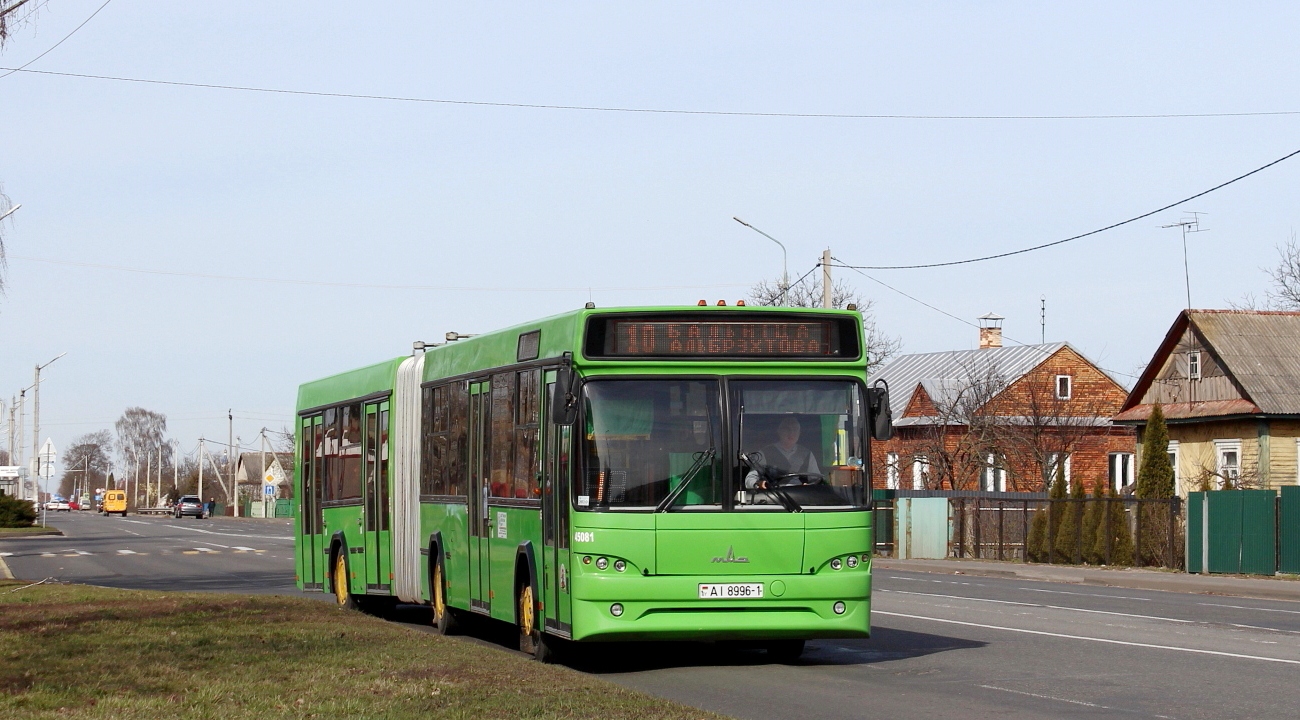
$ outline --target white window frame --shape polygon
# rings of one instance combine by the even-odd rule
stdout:
[[[913,457],[912,466],[912,489],[917,490],[921,490],[926,489],[926,480],[928,477],[930,464],[926,455],[918,455]]]
[[[1056,375],[1055,380],[1054,391],[1056,399],[1063,400],[1068,400],[1072,398],[1073,383],[1071,375]],[[1061,381],[1065,379],[1065,392],[1061,393]]]
[[[890,452],[886,454],[886,488],[892,490],[897,490],[899,483],[899,454],[896,452]]]
[[[1006,492],[1006,484],[1007,474],[1004,459],[996,454],[990,453],[985,456],[985,462],[980,474],[980,490],[990,492]]]
[[[1229,476],[1233,483],[1233,487],[1237,486],[1240,480],[1242,465],[1242,441],[1238,439],[1215,439],[1214,443],[1216,456],[1216,472],[1219,476],[1219,480],[1221,487],[1225,476]],[[1224,455],[1229,452],[1234,453],[1236,461],[1235,466],[1230,466],[1224,462]]]
[[[1199,380],[1202,378],[1201,355],[1200,351],[1189,351],[1187,354],[1188,368],[1188,376],[1189,380]]]
[[[1110,483],[1112,494],[1118,494],[1122,488],[1133,483],[1134,479],[1134,454],[1129,452],[1110,452],[1108,456],[1108,479]]]

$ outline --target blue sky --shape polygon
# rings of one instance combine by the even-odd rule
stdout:
[[[1098,120],[884,120],[734,117],[545,110],[292,96],[124,83],[19,73],[0,79],[0,183],[21,209],[4,228],[9,261],[0,312],[0,396],[30,385],[33,365],[68,350],[43,382],[42,433],[63,448],[73,436],[106,427],[132,404],[168,414],[172,433],[189,449],[200,434],[224,439],[227,407],[243,440],[290,422],[299,382],[406,352],[412,340],[487,330],[581,306],[735,300],[754,282],[780,274],[780,250],[730,219],[738,215],[786,243],[792,275],[812,269],[824,247],[854,265],[942,261],[1052,241],[1154,209],[1300,149],[1299,116]],[[205,83],[481,101],[766,112],[959,115],[1139,114],[1297,110],[1298,7],[1280,3],[831,3],[453,4],[397,2],[362,11],[354,2],[177,3],[113,0],[97,17],[31,69]],[[889,284],[963,319],[1000,312],[1010,339],[1037,342],[1039,297],[1047,296],[1047,340],[1067,340],[1109,369],[1130,374],[1147,359],[1184,302],[1181,236],[1159,227],[1184,217],[1183,208],[1079,242],[1006,260],[939,270],[872,273]],[[1300,157],[1189,205],[1210,230],[1189,238],[1193,305],[1212,308],[1267,287],[1263,272],[1296,223]],[[976,330],[850,273],[859,291],[876,300],[879,325],[915,352],[973,347]],[[33,26],[20,30],[0,56],[12,68],[47,50],[99,7],[103,0],[51,0]],[[466,288],[432,291],[321,287],[159,275],[44,263],[24,257],[210,275]]]

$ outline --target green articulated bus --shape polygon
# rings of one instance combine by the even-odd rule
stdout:
[[[867,386],[862,316],[852,310],[700,306],[602,309],[590,307],[498,332],[416,347],[414,354],[304,384],[298,393],[296,571],[299,588],[329,592],[345,607],[374,607],[400,602],[430,604],[440,632],[451,632],[466,618],[477,614],[517,625],[521,649],[545,660],[561,642],[672,639],[751,641],[782,660],[799,656],[807,639],[869,636],[872,544],[869,442],[890,435],[887,388]]]

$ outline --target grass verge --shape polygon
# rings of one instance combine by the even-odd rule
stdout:
[[[75,585],[24,586],[24,582],[0,581],[0,716],[8,719],[53,717],[172,718],[509,718],[716,718],[720,716],[638,693],[563,667],[541,665],[523,656],[470,642],[425,633],[305,598],[127,591]]]
[[[62,531],[52,527],[30,526],[32,527],[10,528],[0,528],[0,539],[9,537],[52,535],[63,535]]]

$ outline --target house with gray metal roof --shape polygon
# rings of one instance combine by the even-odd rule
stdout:
[[[1133,483],[1135,434],[1131,429],[1111,422],[1127,394],[1124,387],[1070,344],[1062,342],[1004,347],[1001,341],[1001,317],[990,314],[982,318],[979,349],[903,355],[872,374],[870,380],[887,382],[896,433],[894,439],[873,445],[874,483],[883,488],[1000,491],[1039,491],[1059,467],[1070,483],[1079,477],[1087,488],[1108,480],[1115,490]]]
[[[1185,310],[1179,313],[1114,421],[1135,427],[1140,437],[1155,405],[1160,405],[1168,427],[1176,486],[1181,496],[1192,490],[1231,487],[1276,487],[1300,482],[1300,317],[1297,311]]]

